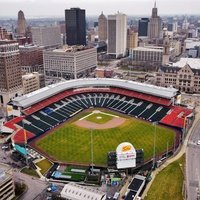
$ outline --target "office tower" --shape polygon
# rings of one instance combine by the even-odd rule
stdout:
[[[129,54],[133,64],[139,66],[154,66],[156,70],[156,67],[162,65],[163,53],[163,47],[155,46],[143,46],[145,47],[140,46],[135,48],[130,48],[129,50]]]
[[[26,22],[23,11],[20,10],[18,13],[17,29],[17,36],[25,36],[26,32]]]
[[[182,29],[186,31],[188,30],[189,24],[187,17],[186,15],[185,17],[182,24]]]
[[[173,32],[177,32],[178,30],[178,23],[176,18],[174,18],[173,21]]]
[[[127,37],[127,19],[126,15],[118,12],[117,14],[112,15],[108,15],[108,48],[107,53],[110,55],[114,56],[115,58],[119,58],[124,56],[126,55]]]
[[[8,32],[5,28],[0,27],[0,40],[12,40],[13,38],[12,33]]]
[[[127,49],[134,48],[136,48],[138,45],[138,33],[130,30],[129,28],[127,31]]]
[[[164,28],[163,31],[163,54],[162,65],[167,65],[169,64],[170,50],[170,43],[168,33],[167,28]]]
[[[6,41],[0,41],[0,53],[1,51],[0,58],[0,103],[4,108],[6,105],[10,100],[12,98],[22,94],[22,78],[20,60],[19,48],[18,44],[14,41],[10,41],[4,40]]]
[[[82,77],[86,77],[92,70],[96,68],[97,64],[97,49],[95,48],[91,48],[83,46],[77,46],[65,47],[65,46],[61,49],[56,49],[52,51],[44,51],[43,55],[44,65],[45,76],[48,78],[59,78],[70,79]]]
[[[149,39],[159,39],[162,35],[161,36],[162,24],[161,19],[157,14],[158,10],[156,6],[156,2],[155,1],[154,8],[152,10],[152,15],[149,21],[148,28],[148,35]]]
[[[42,73],[44,72],[43,63],[43,52],[44,48],[40,46],[32,45],[28,44],[23,46],[19,46],[20,56],[21,65],[23,73],[24,72],[29,72],[27,73],[38,72]]]
[[[171,32],[173,31],[173,23],[168,23],[167,26],[167,30]]]
[[[142,36],[143,37],[147,37],[148,33],[148,28],[149,18],[142,18],[139,20],[138,29],[138,36],[141,37]]]
[[[58,25],[60,28],[61,37],[62,45],[65,45],[66,43],[66,30],[65,21],[63,20],[64,21],[59,21]]]
[[[102,12],[98,19],[98,27],[99,25],[98,30],[99,41],[106,41],[107,39],[107,19],[105,15],[102,13],[104,12]]]
[[[72,8],[70,9],[66,9],[65,12],[66,33],[66,38],[67,36],[66,43],[69,45],[86,45],[86,26],[85,15],[85,11],[84,9],[76,8]]]
[[[40,46],[49,47],[57,47],[61,46],[61,40],[60,27],[58,26],[46,26],[44,27],[33,27],[31,28],[32,36],[32,40],[33,44]]]

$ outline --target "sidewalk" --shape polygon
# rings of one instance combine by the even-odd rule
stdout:
[[[149,190],[157,174],[170,164],[177,160],[181,157],[182,157],[182,155],[186,153],[187,144],[189,140],[190,136],[192,132],[192,131],[197,123],[200,119],[200,111],[199,113],[200,108],[199,108],[195,110],[197,111],[195,112],[198,112],[195,117],[195,119],[192,125],[192,126],[188,132],[188,133],[185,139],[184,143],[181,148],[178,154],[177,154],[173,157],[169,158],[166,162],[154,171],[153,171],[151,175],[152,179],[147,185],[142,195],[142,199],[144,199],[146,197]]]

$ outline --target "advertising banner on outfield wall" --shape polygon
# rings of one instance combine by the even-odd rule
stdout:
[[[117,168],[120,169],[131,168],[136,167],[136,151],[132,144],[127,142],[125,142],[120,144],[119,144],[116,150],[117,162]]]

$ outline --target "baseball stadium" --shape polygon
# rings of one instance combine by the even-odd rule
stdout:
[[[53,84],[32,93],[14,98],[10,106],[12,105],[12,115],[17,116],[12,119],[3,125],[14,130],[11,141],[15,144],[22,145],[26,144],[54,162],[85,165],[91,164],[91,147],[93,155],[93,161],[96,166],[106,166],[107,153],[111,151],[115,151],[118,145],[123,142],[129,142],[137,149],[143,149],[144,153],[144,158],[146,161],[152,159],[154,146],[156,143],[155,152],[158,156],[174,148],[177,142],[183,135],[190,123],[190,118],[193,114],[193,110],[180,105],[180,95],[177,89],[159,87],[141,83],[126,80],[112,79],[77,79]]]

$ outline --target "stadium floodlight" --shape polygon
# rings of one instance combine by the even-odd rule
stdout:
[[[23,129],[24,137],[24,143],[25,153],[26,165],[28,166],[29,165],[28,162],[28,158],[27,145],[27,133],[24,127],[24,120],[22,120]]]
[[[94,167],[94,160],[93,156],[94,158],[93,152],[94,154],[93,149],[93,128],[90,128],[90,137],[91,151],[91,161],[92,169],[92,173],[93,175]]]
[[[152,123],[155,128],[154,131],[154,137],[153,150],[153,163],[152,168],[156,167],[155,166],[156,160],[156,125],[159,123],[156,121]]]

